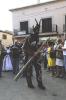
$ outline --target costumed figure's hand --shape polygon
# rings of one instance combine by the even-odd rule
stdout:
[[[36,51],[34,54],[34,58],[37,54],[37,53]]]

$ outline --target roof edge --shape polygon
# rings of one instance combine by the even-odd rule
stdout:
[[[45,5],[53,3],[66,1],[66,0],[54,0],[52,1],[46,2],[37,4],[31,5],[26,6],[17,8],[12,9],[8,10],[12,12],[14,11],[24,9],[35,7],[43,5]]]

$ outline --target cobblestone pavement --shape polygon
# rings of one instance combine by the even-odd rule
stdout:
[[[33,83],[35,87],[35,89],[31,89],[27,87],[26,81],[25,78],[20,78],[16,83],[13,79],[13,77],[14,77],[12,73],[13,72],[3,72],[3,76],[0,80],[0,100],[66,100],[66,80],[62,79],[55,78],[51,77],[51,75],[46,71],[43,70],[45,69],[42,69],[43,75],[42,74],[43,78],[43,83],[46,87],[46,88],[45,92],[44,90],[40,90],[37,86],[37,81],[36,83],[35,75],[33,77]],[[36,73],[32,73],[34,74]]]

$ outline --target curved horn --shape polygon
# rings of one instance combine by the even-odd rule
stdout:
[[[36,19],[35,17],[36,24],[38,24],[37,20]]]

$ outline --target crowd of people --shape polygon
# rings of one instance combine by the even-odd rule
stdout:
[[[58,40],[54,42],[50,40],[51,41],[46,42],[44,46],[44,68],[47,68],[50,73],[51,71],[52,76],[56,77],[65,78],[66,76],[66,41],[64,41],[64,44],[62,40],[63,39],[58,39]]]
[[[30,63],[26,67],[23,73],[22,73],[26,78],[27,82],[27,86],[30,88],[34,88],[32,81],[33,67],[35,68],[36,76],[37,83],[39,88],[44,90],[47,88],[43,85],[42,78],[42,74],[41,65],[42,61],[44,64],[44,69],[46,69],[51,73],[53,77],[57,77],[64,78],[66,77],[66,39],[63,43],[62,39],[58,39],[57,41],[47,40],[44,44],[40,43],[39,39],[39,35],[40,23],[39,21],[39,24],[35,18],[36,24],[36,26],[33,26],[33,33],[29,34],[31,35],[25,39],[25,43],[24,44],[20,43],[19,44],[17,40],[12,46],[9,46],[5,48],[4,47],[1,42],[0,40],[0,77],[2,77],[2,71],[7,71],[7,70],[9,71],[10,70],[14,72],[12,73],[16,75],[19,71],[20,69],[19,64],[20,66],[20,61],[22,61],[24,65],[25,64],[29,61],[30,58],[34,56],[34,57]],[[44,47],[42,48],[41,49],[39,53],[35,56],[36,53],[40,47]]]
[[[0,39],[0,77],[2,77],[2,71],[13,71],[13,74],[17,74],[19,71],[19,62],[20,56],[22,52],[22,48],[21,50],[22,44],[20,44],[16,41],[12,46],[7,46],[5,49],[3,45],[2,46],[2,42]]]
[[[27,65],[23,73],[25,73],[26,80],[27,82],[27,86],[30,88],[34,88],[32,81],[33,66],[35,68],[36,76],[37,83],[39,88],[42,89],[46,90],[45,89],[45,85],[44,87],[42,80],[42,76],[41,65],[39,61],[40,55],[40,51],[35,57],[34,53],[35,54],[41,45],[39,45],[39,34],[38,36],[40,27],[40,21],[39,24],[35,18],[36,24],[37,25],[33,26],[33,33],[30,34],[29,37],[28,36],[25,40],[25,42],[23,46],[23,50],[25,55],[24,54],[25,58],[24,63],[25,65],[31,57],[34,56],[34,57],[30,63],[31,64]],[[1,51],[2,59],[1,64],[0,68],[1,66],[0,75],[1,73],[0,78],[2,75],[2,69],[6,69],[4,70],[9,69],[9,70],[12,69],[13,70],[13,74],[17,74],[19,72],[19,68],[20,56],[22,52],[22,48],[21,47],[22,45],[18,45],[17,41],[16,43],[15,41],[14,45],[10,46],[12,47],[7,47],[5,50],[2,46],[2,43],[1,45]],[[3,52],[3,55],[2,53]],[[2,49],[3,48],[3,50]]]
[[[39,62],[42,62],[43,61],[44,65],[44,69],[47,69],[48,72],[51,73],[51,74],[53,77],[66,78],[66,41],[63,43],[62,39],[57,39],[59,40],[55,41],[50,40],[45,42],[43,46],[42,53],[41,51],[41,56],[43,56],[42,60],[41,58],[42,61]],[[23,64],[27,63],[27,61],[31,58],[29,57],[33,56],[33,52],[27,49],[31,49],[29,47],[30,45],[28,42],[29,42],[27,38],[26,41],[24,45],[20,43],[17,42],[17,41],[11,46],[9,46],[5,48],[4,47],[1,42],[0,40],[0,77],[2,77],[2,71],[13,71],[13,75],[14,74],[16,75],[19,71],[19,69],[20,71],[19,66],[21,60],[23,63]],[[24,71],[23,75],[25,76],[28,84],[28,87],[34,88],[34,85],[33,87],[31,79],[32,75],[32,68],[31,66],[35,66],[36,73],[37,77],[36,75],[37,79],[39,85],[40,82],[42,85],[42,77],[41,80],[38,80],[39,75],[41,78],[41,74],[40,76],[41,72],[40,74],[38,73],[42,71],[41,70],[40,64],[42,63],[38,64],[37,61],[39,57],[40,59],[40,57],[39,55],[37,59],[34,59],[36,60],[32,62],[32,65],[30,65],[29,69],[26,70],[28,71]],[[24,54],[23,56],[24,50],[23,52],[24,48],[26,51],[26,55]],[[27,51],[30,51],[28,52],[30,53],[28,57]],[[29,38],[31,43],[32,39]],[[29,44],[29,45],[26,46],[26,43]],[[32,50],[35,49],[33,46]],[[35,45],[33,44],[31,44],[31,45]],[[23,60],[24,57],[24,61]],[[33,36],[32,37],[33,39]]]

